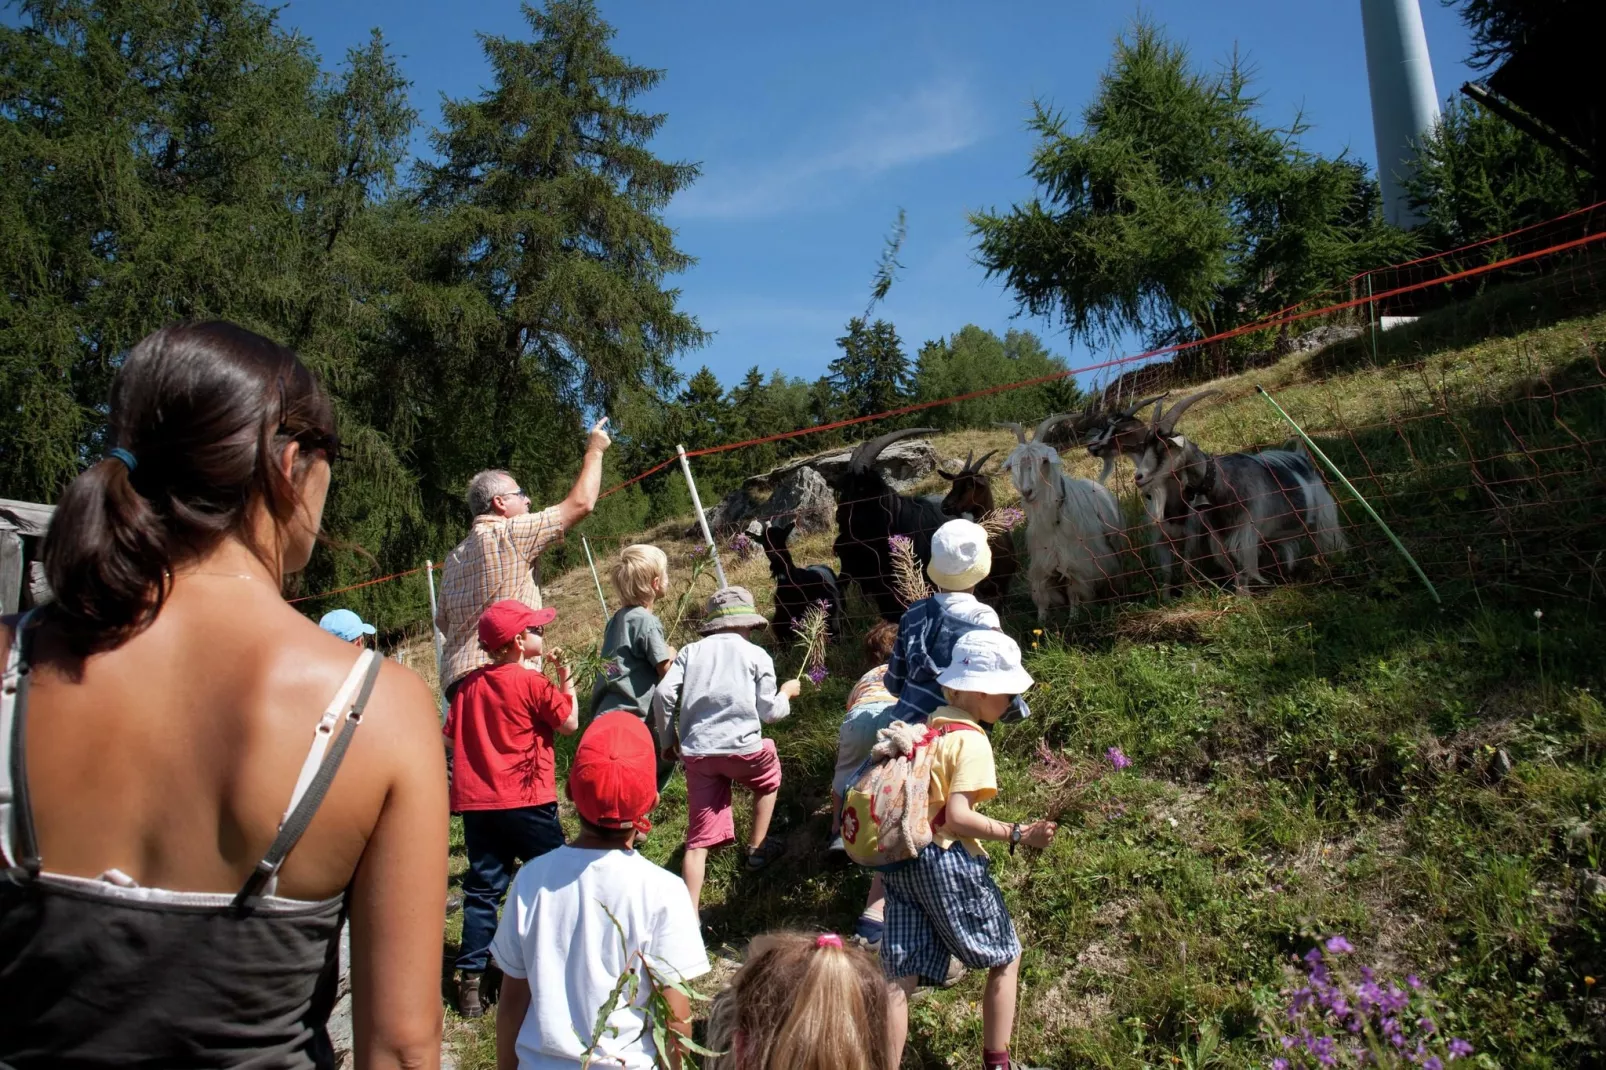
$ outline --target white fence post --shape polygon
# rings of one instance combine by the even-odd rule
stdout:
[[[713,560],[721,589],[729,587],[720,558],[711,533],[689,465],[689,461],[683,445],[676,445],[682,470],[690,491],[693,505],[706,543]]]
[[[594,581],[602,610],[604,625],[609,621],[609,614],[600,581],[589,546],[588,540],[582,535],[582,542],[588,562]]]
[[[443,718],[446,705],[444,695],[446,683],[443,678],[444,662],[443,637],[436,624],[438,610],[435,583],[433,576],[433,562],[427,559],[425,569],[428,583],[430,610],[430,619],[429,623],[436,660],[438,685],[442,692],[442,700]]]

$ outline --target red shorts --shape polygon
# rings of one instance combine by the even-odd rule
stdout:
[[[781,784],[781,768],[774,741],[765,739],[759,751],[743,755],[687,756],[683,758],[687,783],[688,815],[686,847],[690,849],[721,847],[736,842],[732,808],[732,783],[739,784],[757,796],[775,792]]]

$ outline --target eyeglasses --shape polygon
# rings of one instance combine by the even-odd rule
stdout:
[[[544,625],[542,626],[533,626],[528,628],[526,631],[538,637],[544,637]]]
[[[527,492],[520,488],[514,488],[513,490],[496,496],[501,497],[520,497],[530,501],[530,496]]]

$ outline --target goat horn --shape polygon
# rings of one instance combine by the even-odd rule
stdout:
[[[940,429],[928,427],[921,428],[908,428],[886,433],[861,444],[850,457],[849,470],[855,472],[861,472],[868,468],[884,450],[894,442],[914,435],[934,433]]]
[[[1120,415],[1125,418],[1129,419],[1134,418],[1137,412],[1151,404],[1162,401],[1169,396],[1169,391],[1140,401],[1121,411]]]
[[[993,449],[984,454],[972,464],[967,464],[967,474],[980,474],[982,468],[988,460],[1000,450]]]
[[[1023,445],[1027,444],[1027,440],[1024,429],[1022,424],[1018,422],[998,422],[994,426],[1005,429],[1012,430],[1016,436],[1019,444]]]
[[[1220,392],[1219,390],[1211,389],[1194,394],[1181,400],[1161,415],[1161,407],[1157,405],[1154,427],[1162,435],[1171,435],[1177,423],[1182,415],[1195,403]]]
[[[1075,420],[1075,415],[1068,413],[1057,413],[1044,418],[1038,425],[1034,435],[1034,441],[1041,441],[1051,428],[1062,422]]]

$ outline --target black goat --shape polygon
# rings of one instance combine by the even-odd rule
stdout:
[[[838,501],[836,520],[838,531],[834,547],[841,566],[840,579],[856,583],[863,597],[875,603],[883,619],[897,621],[905,608],[892,587],[893,566],[888,539],[896,534],[910,538],[922,567],[930,561],[931,536],[946,520],[937,501],[902,496],[891,488],[872,464],[885,448],[901,438],[935,432],[935,428],[914,428],[886,433],[859,445],[852,453],[847,468],[832,482]]]
[[[979,523],[996,508],[990,477],[981,471],[987,460],[998,451],[993,449],[977,460],[971,451],[961,471],[953,475],[938,473],[953,484],[942,502],[943,512],[949,517],[969,519]],[[989,576],[976,586],[975,597],[997,609],[1001,608],[1018,567],[1012,531],[1001,531],[988,535],[992,564]]]
[[[812,605],[825,602],[828,633],[834,640],[845,635],[842,600],[836,572],[826,565],[796,566],[786,545],[794,529],[794,522],[771,521],[765,524],[760,538],[775,583],[773,627],[777,640],[784,642],[793,639],[798,622]]]

